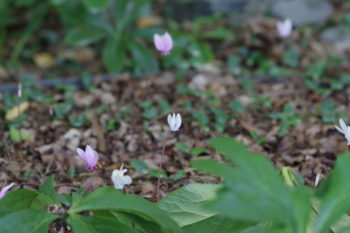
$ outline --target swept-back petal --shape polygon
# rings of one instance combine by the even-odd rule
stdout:
[[[171,125],[172,119],[172,115],[170,114],[168,114],[167,118],[167,122],[170,127]]]
[[[179,129],[182,123],[182,119],[180,114],[178,113],[176,116],[176,125],[177,131]]]
[[[14,183],[12,183],[8,185],[1,189],[0,194],[0,199],[2,199],[6,194],[8,190],[14,186]]]
[[[132,183],[132,178],[129,176],[127,175],[122,177],[122,181],[124,185],[128,185]]]
[[[347,126],[343,119],[339,119],[339,124],[341,129],[345,132],[347,128]]]
[[[165,49],[164,48],[161,37],[159,34],[154,34],[154,38],[153,36],[155,46],[157,50],[161,51]]]
[[[344,133],[342,129],[336,125],[334,125],[337,130],[341,133]]]
[[[167,32],[163,35],[165,48],[168,52],[169,51],[173,48],[173,40],[169,33]]]
[[[81,159],[84,159],[85,157],[85,153],[82,149],[78,148],[77,147],[77,152]]]

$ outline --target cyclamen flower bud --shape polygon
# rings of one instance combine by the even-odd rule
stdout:
[[[116,189],[123,189],[124,187],[124,185],[128,185],[132,183],[132,178],[130,176],[126,175],[124,175],[127,171],[127,169],[123,169],[123,163],[119,170],[118,169],[113,171],[111,177],[113,183]]]
[[[153,38],[154,39],[154,43],[157,50],[161,52],[162,55],[168,55],[170,51],[173,47],[173,40],[171,36],[167,32],[162,35],[156,34],[155,34]]]
[[[172,113],[174,114],[169,114],[167,118],[167,121],[171,131],[178,131],[182,123],[181,115],[178,113],[179,114]]]
[[[87,145],[84,152],[82,149],[78,148],[77,147],[77,152],[80,157],[85,163],[86,164],[88,169],[93,170],[97,168],[97,164],[98,158],[99,157],[96,151],[95,151],[88,145]]]
[[[281,38],[285,38],[289,37],[292,31],[292,21],[290,19],[286,19],[286,20],[279,22],[277,22],[276,26],[278,33]]]
[[[22,96],[22,85],[20,82],[18,85],[17,94],[20,99]]]
[[[0,192],[0,200],[4,197],[9,189],[13,187],[14,183],[12,183],[2,188]]]

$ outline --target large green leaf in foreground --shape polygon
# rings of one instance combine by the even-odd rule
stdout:
[[[85,197],[73,204],[73,205],[69,211],[70,214],[77,214],[84,211],[104,210],[113,211],[132,214],[158,224],[162,228],[162,232],[172,232],[176,233],[182,231],[178,225],[170,218],[166,212],[160,209],[155,205],[148,201],[135,195],[129,195],[122,192],[112,187],[103,187],[91,193]]]
[[[211,160],[196,160],[191,163],[196,168],[210,173],[214,175],[221,175],[224,179],[224,187],[219,191],[218,198],[209,206],[220,214],[236,220],[258,222],[270,221],[288,227],[297,233],[304,233],[307,227],[311,206],[309,202],[311,194],[311,190],[305,187],[299,188],[295,188],[287,187],[282,181],[272,163],[266,157],[249,152],[241,143],[229,138],[214,138],[210,142],[213,147],[232,162],[234,166],[230,166]]]
[[[51,199],[45,194],[43,194],[33,190],[19,189],[18,190],[10,191],[4,198],[0,200],[0,209],[7,209],[13,211],[21,210],[30,208],[43,209],[46,205],[51,204],[53,204]],[[0,212],[0,218],[2,215],[0,210]]]
[[[222,185],[210,184],[190,184],[175,191],[169,194],[158,203],[158,207],[168,212],[171,218],[173,219],[183,228],[184,232],[193,233],[231,233],[238,232],[252,225],[244,222],[235,221],[216,214],[218,213],[205,207],[208,202],[212,201],[216,198],[216,194]]]
[[[343,227],[350,226],[350,220],[348,216],[346,216],[347,212],[350,211],[350,197],[349,193],[350,189],[350,181],[349,183],[350,171],[349,167],[350,165],[350,152],[342,155],[338,158],[334,169],[329,177],[323,182],[321,184],[317,190],[316,194],[320,199],[319,215],[317,219],[313,229],[313,233],[318,233],[327,232],[329,227],[336,223],[337,223],[333,229],[339,230],[343,225]]]
[[[54,220],[60,216],[49,214],[44,210],[34,209],[27,209],[25,210],[17,211],[7,215],[4,217],[0,218],[0,233],[39,233],[48,232],[48,227],[50,223]]]
[[[74,231],[74,233],[137,233],[137,231],[132,228],[120,223],[117,221],[113,219],[94,216],[88,216],[74,215],[74,214],[69,216],[67,220],[68,222],[72,227]]]
[[[158,203],[158,207],[168,212],[171,218],[175,220],[181,227],[195,223],[216,215],[217,212],[206,209],[203,205],[214,199],[216,195],[216,193],[220,187],[220,185],[210,184],[190,184],[173,192],[169,194],[165,197]]]

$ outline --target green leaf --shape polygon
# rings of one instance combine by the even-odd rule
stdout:
[[[51,222],[60,216],[49,214],[45,210],[33,209],[24,209],[26,210],[17,211],[7,215],[0,219],[0,233],[37,233],[48,232],[48,227]]]
[[[346,227],[348,228],[345,228],[339,231],[335,231],[338,233],[350,233],[350,227]]]
[[[167,178],[167,175],[165,171],[164,170],[156,169],[152,169],[150,173],[150,176],[157,178],[159,177],[162,178]]]
[[[124,213],[112,211],[110,213],[117,219],[127,225],[130,225],[135,229],[143,233],[144,232],[157,232],[161,233],[164,232],[160,225],[154,222],[155,221],[150,221],[137,215],[133,214]]]
[[[212,208],[220,214],[237,220],[261,222],[262,221],[271,221],[277,224],[281,224],[293,230],[293,232],[304,233],[306,228],[306,222],[310,213],[311,207],[309,201],[311,194],[310,188],[290,188],[284,185],[277,172],[270,161],[263,156],[249,152],[246,147],[234,140],[229,138],[215,138],[209,141],[214,147],[218,151],[234,163],[234,166],[230,166],[213,161],[198,160],[191,163],[201,170],[210,172],[213,174],[222,176],[224,179],[224,188],[219,191],[218,198],[209,205]]]
[[[216,211],[208,210],[204,205],[215,199],[217,190],[221,187],[221,185],[213,184],[190,184],[169,194],[158,203],[158,206],[168,212],[173,219],[183,228],[184,232],[193,233],[229,233],[240,232],[253,224],[247,223],[237,221],[217,215]]]
[[[192,148],[190,152],[191,155],[196,156],[203,154],[207,154],[208,152],[206,149],[202,148],[195,147],[197,148]]]
[[[52,4],[56,6],[58,6],[63,4],[68,0],[50,0],[51,4]]]
[[[295,233],[288,229],[278,226],[266,226],[260,227],[262,226],[258,226],[256,227],[247,229],[247,230],[240,232],[243,233]],[[266,223],[265,225],[267,225]]]
[[[84,5],[88,8],[93,11],[104,9],[108,6],[109,2],[109,0],[83,0]]]
[[[4,198],[0,200],[0,208],[3,208],[13,210],[21,210],[29,208],[42,208],[47,204],[51,204],[45,198],[36,191],[23,189],[17,189],[19,190],[10,191]]]
[[[137,231],[130,227],[123,224],[119,222],[115,219],[108,218],[95,216],[83,216],[72,214],[67,218],[67,222],[72,226],[74,233],[119,233],[117,232],[124,233],[137,233]]]
[[[209,123],[209,119],[207,115],[204,111],[196,111],[198,112],[193,112],[192,115],[195,121],[198,122],[201,127],[206,130],[209,131],[208,125]]]
[[[115,189],[111,187],[102,187],[91,193],[77,202],[75,202],[69,211],[69,214],[83,212],[81,211],[107,210],[133,214],[145,219],[156,223],[161,226],[164,232],[182,232],[178,225],[162,210],[158,208],[153,204],[137,196],[125,194],[120,191]]]
[[[219,152],[227,158],[233,162],[239,162],[238,159],[242,161],[241,163],[248,165],[246,160],[244,159],[249,159],[249,156],[255,155],[252,152],[248,151],[246,147],[242,144],[231,138],[225,137],[218,137],[210,140],[209,143]],[[272,169],[273,171],[273,166]]]
[[[186,175],[186,171],[182,170],[178,170],[176,174],[173,176],[172,175],[172,179],[176,181],[181,179],[185,177]]]
[[[208,31],[203,32],[200,36],[203,38],[210,39],[221,39],[227,41],[231,41],[234,39],[234,35],[232,31],[233,30],[228,29],[224,27],[217,27],[213,29]]]
[[[160,99],[159,101],[158,99],[158,104],[161,110],[162,115],[163,114],[166,114],[171,112],[171,107],[168,101],[169,100],[164,99]]]
[[[135,73],[153,72],[157,72],[159,70],[158,63],[155,57],[154,53],[153,53],[146,47],[138,43],[133,41],[129,41],[127,44],[130,50],[135,63],[134,65],[135,69]]]
[[[244,108],[242,104],[241,105],[240,101],[236,100],[232,100],[229,104],[230,107],[233,112],[237,112],[240,113],[244,112]]]
[[[51,200],[53,205],[54,204],[59,205],[61,204],[60,201],[59,197],[56,192],[54,188],[54,181],[55,177],[52,175],[40,186],[39,191],[44,194],[48,196]]]
[[[156,107],[150,107],[152,108],[144,109],[144,110],[142,114],[142,116],[146,119],[151,120],[156,118],[158,114],[157,109]]]
[[[85,114],[83,112],[82,114],[76,115],[70,115],[68,118],[69,121],[72,126],[76,128],[80,128],[80,127],[84,126],[85,123],[87,118]]]
[[[336,122],[336,113],[335,106],[334,102],[330,100],[327,100],[323,102],[321,106],[321,113],[322,121],[325,123],[332,123]]]
[[[128,8],[127,10],[129,0],[117,0],[119,1],[115,1],[114,14],[115,19],[115,23],[120,23],[120,22],[124,17],[126,13],[127,15],[128,10]]]
[[[119,39],[112,38],[106,43],[102,53],[103,57],[103,62],[106,67],[110,72],[119,73],[124,69],[126,62],[126,57],[124,43]]]
[[[216,215],[215,211],[211,211],[203,207],[203,203],[207,203],[209,201],[214,199],[217,191],[221,186],[214,184],[191,184],[176,190],[165,197],[158,203],[158,207],[168,212],[171,218],[178,223],[181,227],[195,223]]]
[[[65,42],[71,45],[80,46],[85,46],[98,41],[107,35],[105,31],[94,28],[87,27],[83,27],[81,28],[75,28],[69,31],[65,38]]]
[[[350,211],[350,200],[348,194],[348,190],[350,190],[350,184],[348,181],[350,174],[349,165],[350,167],[350,153],[344,153],[338,158],[333,171],[329,177],[317,188],[316,194],[320,199],[320,204],[319,215],[314,226],[313,233],[318,233],[327,232],[328,228],[333,224],[343,215]]]
[[[117,31],[121,33],[122,33],[127,30],[126,29],[137,21],[137,19],[141,18],[143,16],[150,15],[151,4],[150,6],[151,1],[147,0],[137,0],[133,1],[123,0],[117,0],[115,6],[115,23],[117,26]],[[127,31],[130,33],[133,33],[132,29],[131,31]]]
[[[180,151],[187,153],[189,153],[190,149],[189,148],[185,143],[181,142],[176,142],[175,145],[176,148]]]
[[[232,219],[226,218],[219,216],[216,215],[203,220],[183,227],[184,232],[187,233],[241,233],[245,229],[252,226],[252,225],[253,224],[244,222],[236,221]]]
[[[145,162],[140,160],[134,160],[130,162],[130,165],[137,171],[141,173],[145,174],[149,173],[149,168]]]
[[[348,214],[344,214],[343,216],[337,219],[337,221],[329,228],[334,232],[346,232],[348,229],[350,232],[350,216]],[[314,208],[317,209],[318,211],[318,208]]]
[[[214,106],[210,106],[211,111],[214,113],[215,117],[215,127],[219,132],[223,132],[225,130],[226,124],[227,121],[229,117],[223,110],[219,108]]]
[[[19,129],[12,127],[10,127],[10,131],[9,133],[11,141],[16,142],[27,141],[29,139],[30,135],[28,133],[24,133],[19,130]]]

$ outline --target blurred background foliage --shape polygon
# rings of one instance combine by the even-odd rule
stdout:
[[[22,0],[15,1],[9,0],[1,0],[0,5],[0,49],[1,53],[0,64],[15,69],[19,67],[23,61],[38,63],[49,67],[51,63],[58,65],[63,64],[73,68],[80,65],[66,64],[64,60],[51,57],[48,53],[41,53],[51,47],[62,46],[62,39],[65,46],[82,47],[90,46],[103,62],[103,66],[109,72],[116,73],[131,71],[135,74],[140,74],[159,71],[160,65],[157,58],[158,54],[154,52],[152,39],[154,33],[162,33],[167,29],[174,37],[176,47],[172,55],[165,58],[163,67],[169,69],[173,68],[184,70],[197,67],[201,64],[211,61],[214,57],[213,49],[204,40],[226,39],[233,40],[234,36],[232,32],[224,27],[213,27],[217,23],[223,18],[219,15],[200,18],[193,22],[192,26],[185,30],[182,25],[174,20],[169,19],[165,27],[161,19],[153,14],[154,1],[150,0]],[[212,28],[205,28],[209,23]]]
[[[350,4],[335,0],[331,1],[334,7],[338,7],[331,17],[317,24],[307,23],[296,28],[292,37],[283,41],[278,38],[275,28],[276,17],[266,12],[265,18],[257,19],[253,17],[244,23],[233,25],[229,17],[213,12],[198,15],[195,7],[192,14],[196,17],[180,19],[175,15],[178,9],[173,6],[177,1],[150,0],[0,0],[0,78],[4,72],[12,74],[34,73],[40,77],[53,77],[82,76],[83,72],[99,74],[104,73],[117,73],[130,72],[136,76],[165,70],[176,71],[179,76],[189,70],[207,71],[217,73],[224,71],[243,76],[278,77],[300,76],[304,78],[307,86],[314,91],[321,93],[328,93],[340,89],[350,81],[343,69],[348,65],[346,54],[324,49],[324,44],[319,44],[320,37],[326,40],[337,40],[339,28],[331,28],[341,24],[341,32],[350,31]],[[155,33],[162,33],[167,31],[174,37],[175,46],[170,55],[162,57],[155,51],[152,39]],[[324,36],[320,34],[330,28]],[[341,79],[333,79],[341,75]]]

